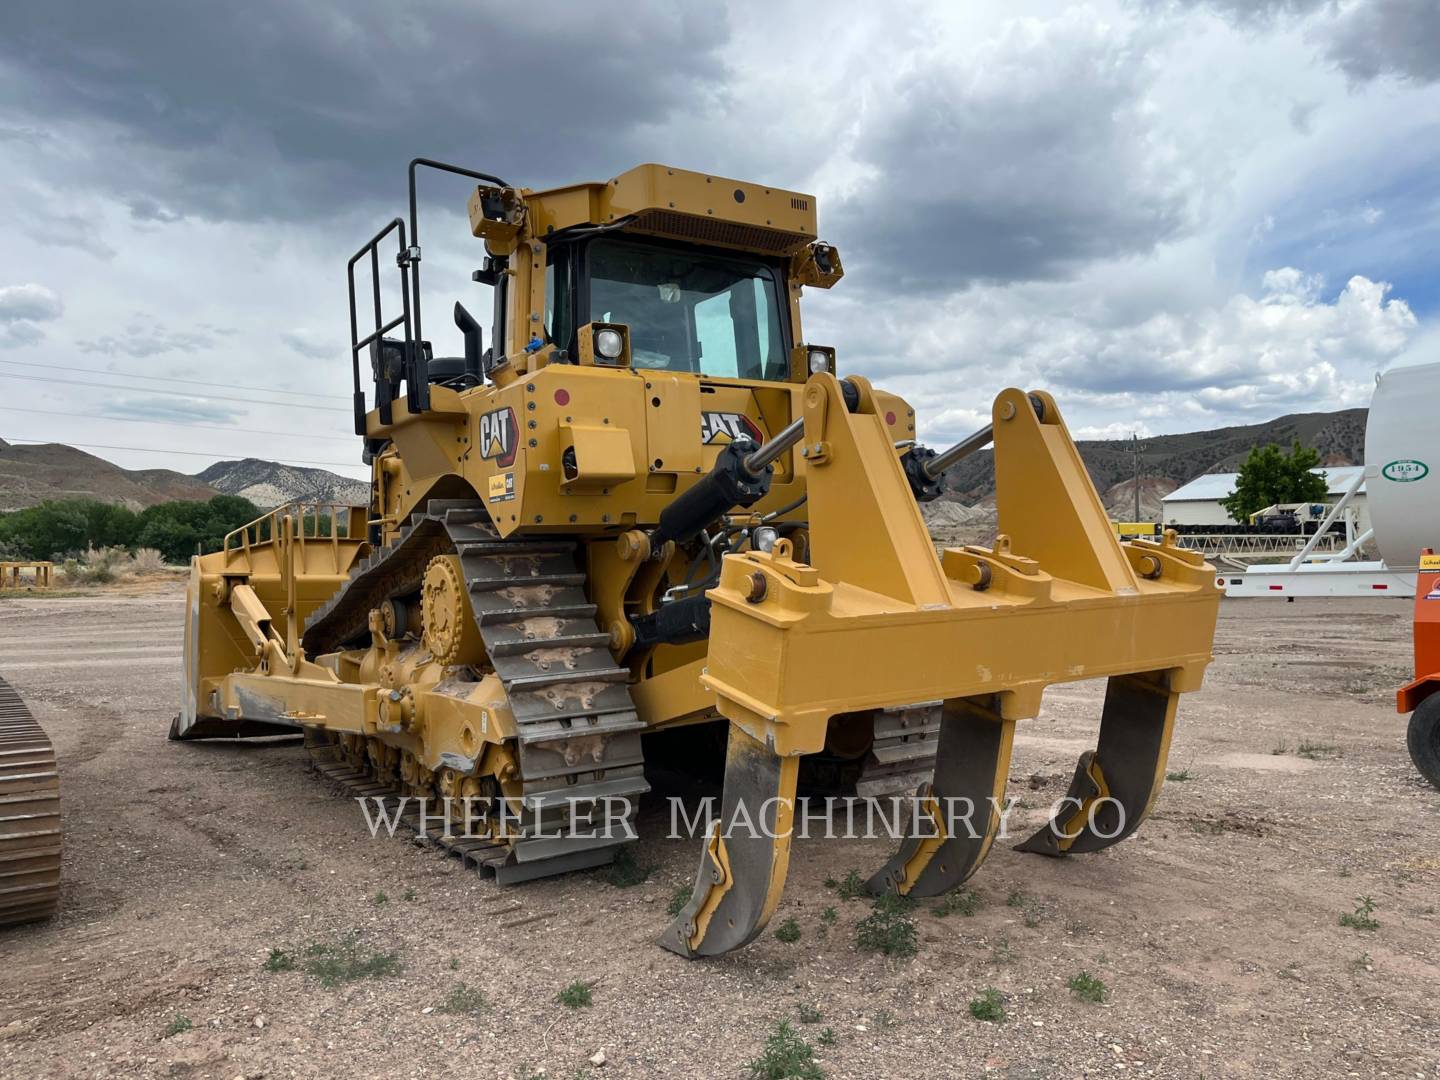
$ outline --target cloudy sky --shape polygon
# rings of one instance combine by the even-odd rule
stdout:
[[[1189,430],[1365,404],[1377,370],[1440,359],[1440,14],[1434,0],[1129,0],[1087,3],[643,2],[603,5],[475,0],[251,0],[247,3],[21,1],[7,8],[0,61],[0,438],[73,442],[126,466],[199,470],[218,457],[261,456],[365,475],[350,428],[344,263],[360,242],[403,206],[406,161],[417,154],[451,160],[531,186],[607,177],[646,160],[816,192],[823,236],[841,247],[848,275],[835,290],[807,295],[807,337],[837,346],[842,373],[861,372],[912,399],[934,444],[982,423],[995,391],[1010,384],[1051,389],[1078,436],[1111,437]],[[486,312],[489,298],[468,276],[483,254],[464,226],[464,183],[428,179],[422,211],[430,330],[455,296]],[[447,326],[436,352],[459,352]]]

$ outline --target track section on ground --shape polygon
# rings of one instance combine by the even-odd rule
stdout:
[[[45,919],[54,914],[59,902],[62,832],[58,770],[53,746],[18,694],[0,678],[0,926]]]

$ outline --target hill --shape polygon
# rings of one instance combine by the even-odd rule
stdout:
[[[207,500],[219,493],[200,478],[165,469],[126,470],[92,454],[62,444],[14,445],[0,441],[0,511],[20,509],[49,499],[88,498],[139,510],[151,505],[172,500]]]
[[[369,484],[318,468],[301,468],[253,458],[218,462],[193,476],[167,470],[125,470],[95,456],[61,444],[14,446],[0,440],[0,511],[23,508],[47,499],[86,497],[139,509],[173,499],[207,500],[217,493],[241,496],[266,509],[294,500],[362,505],[369,503]],[[1295,439],[1318,450],[1326,466],[1362,463],[1367,409],[1352,409],[1339,412],[1287,415],[1265,423],[1147,438],[1142,445],[1141,518],[1147,520],[1159,515],[1159,499],[1176,487],[1206,472],[1235,470],[1251,448],[1273,442],[1287,446]],[[1134,515],[1132,452],[1127,440],[1078,442],[1083,460],[1108,509],[1116,518],[1127,520]],[[948,470],[946,500],[984,511],[993,505],[993,458],[985,449]],[[951,513],[942,524],[959,526]]]
[[[1295,440],[1319,451],[1323,465],[1363,464],[1367,409],[1358,408],[1330,413],[1292,414],[1259,424],[1151,437],[1141,441],[1142,509],[1176,487],[1204,473],[1235,471],[1252,448],[1274,442],[1287,447]],[[1106,505],[1128,518],[1133,512],[1133,457],[1130,443],[1124,440],[1078,441],[1077,446],[1096,488],[1104,494]],[[985,449],[948,470],[946,498],[972,505],[994,493],[993,456]]]
[[[298,500],[311,502],[367,505],[371,499],[369,482],[341,476],[323,469],[296,467],[258,459],[248,458],[243,460],[218,462],[197,474],[196,479],[222,493],[244,497],[259,507],[268,508]]]

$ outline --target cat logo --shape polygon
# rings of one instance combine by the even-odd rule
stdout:
[[[754,422],[747,416],[741,413],[708,411],[702,413],[701,424],[702,444],[729,443],[743,435],[748,437],[759,443],[764,442],[764,436]]]
[[[482,459],[493,460],[502,468],[511,466],[515,460],[518,437],[518,426],[513,409],[506,407],[481,415],[478,420],[478,439]]]

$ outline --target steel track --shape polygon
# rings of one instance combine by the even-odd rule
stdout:
[[[350,581],[309,619],[302,642],[311,656],[361,642],[368,637],[368,613],[386,599],[415,593],[431,559],[444,553],[458,555],[475,620],[489,659],[506,692],[518,732],[515,740],[524,806],[519,832],[506,837],[446,838],[440,845],[508,883],[609,863],[628,837],[617,819],[608,837],[584,821],[591,805],[597,825],[611,808],[629,807],[630,823],[639,797],[646,792],[640,734],[644,730],[629,692],[629,670],[616,664],[585,591],[586,576],[579,568],[579,543],[569,540],[500,539],[480,502],[431,500],[424,512],[414,514],[392,544],[373,553],[352,573]],[[367,770],[343,763],[313,732],[307,742],[321,774],[363,797],[398,797],[398,789]]]
[[[0,926],[45,919],[54,914],[59,900],[62,834],[58,772],[53,746],[18,694],[0,678]]]

